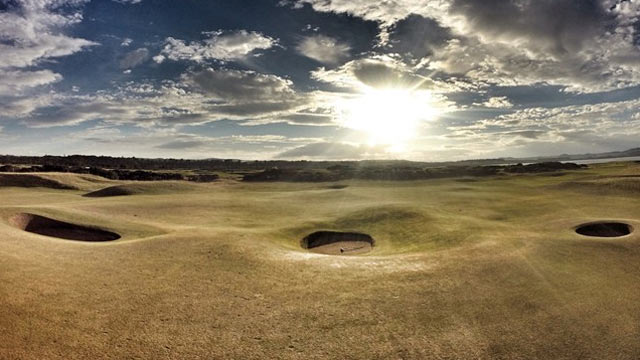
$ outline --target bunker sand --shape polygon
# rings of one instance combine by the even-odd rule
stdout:
[[[319,246],[309,249],[309,251],[316,253],[328,255],[358,255],[367,253],[371,251],[372,247],[369,243],[358,241],[341,241],[333,243]]]

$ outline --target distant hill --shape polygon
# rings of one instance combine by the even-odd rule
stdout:
[[[563,154],[558,156],[550,157],[539,157],[529,158],[529,160],[559,161],[578,160],[598,159],[613,158],[635,157],[640,156],[640,148],[634,148],[629,150],[621,151],[607,152],[603,153],[599,153],[573,154],[575,155]]]
[[[24,156],[0,155],[0,165],[28,165],[78,167],[95,167],[114,170],[152,170],[156,171],[169,170],[193,170],[235,172],[244,173],[272,168],[287,169],[324,169],[334,166],[369,167],[411,167],[430,168],[464,166],[479,166],[502,165],[524,163],[570,161],[595,159],[633,157],[640,156],[640,147],[627,150],[601,153],[573,154],[564,154],[556,156],[513,158],[474,159],[458,161],[440,162],[419,162],[403,160],[372,160],[350,161],[318,161],[252,160],[224,159],[213,158],[193,160],[189,159],[153,159],[130,157],[93,156],[85,155],[55,156]]]

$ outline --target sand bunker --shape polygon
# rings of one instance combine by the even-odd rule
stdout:
[[[591,223],[583,224],[577,227],[575,231],[579,234],[587,236],[598,237],[617,237],[624,236],[629,234],[633,231],[633,227],[629,224],[618,222],[593,222]]]
[[[117,186],[112,186],[95,191],[82,195],[85,197],[106,197],[123,196],[134,195],[140,193],[140,191],[130,187],[119,185],[115,185]]]
[[[369,235],[360,233],[323,231],[319,231],[311,234],[302,239],[301,246],[313,252],[331,255],[355,255],[370,252],[375,243],[374,239]]]
[[[119,234],[97,228],[73,224],[53,219],[38,215],[25,213],[15,215],[9,219],[10,224],[25,231],[41,235],[71,240],[95,242],[116,240],[120,238]]]

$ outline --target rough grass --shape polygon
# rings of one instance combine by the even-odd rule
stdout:
[[[590,194],[609,194],[627,196],[631,194],[640,194],[640,177],[610,177],[608,178],[604,178],[591,180],[566,182],[559,185],[560,188],[572,191]]]
[[[640,205],[633,190],[608,183],[616,192],[583,192],[581,197],[560,183],[583,182],[638,173],[637,164],[609,164],[562,176],[515,176],[459,182],[454,179],[410,182],[348,182],[348,187],[338,190],[308,183],[245,184],[227,180],[190,190],[176,189],[151,196],[81,197],[82,192],[34,188],[0,188],[0,337],[0,358],[167,358],[318,359],[322,358],[467,359],[633,359],[640,358],[640,234],[617,239],[586,238],[573,232],[576,225],[601,219],[620,220],[639,228]],[[52,239],[23,232],[7,224],[8,217],[21,212],[36,213],[75,223],[92,224],[123,234],[123,239],[100,245]],[[341,257],[313,254],[300,247],[300,239],[315,230],[360,231],[375,237],[376,245],[370,253],[361,256]]]

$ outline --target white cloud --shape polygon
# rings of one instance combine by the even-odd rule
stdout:
[[[161,85],[133,82],[110,91],[99,91],[93,95],[67,94],[52,94],[39,106],[31,103],[25,99],[26,105],[16,110],[4,109],[5,115],[19,118],[26,125],[34,127],[45,127],[73,125],[92,120],[101,120],[106,123],[120,124],[125,123],[141,125],[162,124],[198,124],[225,119],[249,121],[255,124],[260,123],[285,122],[294,123],[306,121],[300,118],[312,113],[323,105],[320,93],[295,93],[292,81],[274,75],[264,74],[248,71],[209,68],[201,70],[191,70],[182,75],[180,82],[166,81]],[[328,114],[317,113],[314,124],[327,123],[330,119]]]
[[[485,102],[481,104],[475,104],[473,105],[479,106],[483,106],[489,108],[498,108],[503,109],[512,108],[513,106],[512,102],[505,96],[501,96],[503,97],[492,97],[490,98]]]
[[[529,147],[529,154],[546,154],[564,147],[563,153],[572,148],[579,152],[586,152],[590,149],[606,151],[628,146],[637,146],[637,134],[640,134],[640,119],[633,116],[640,105],[640,100],[634,100],[586,105],[576,105],[554,108],[530,108],[465,125],[449,126],[449,140],[469,149],[475,149],[479,152],[500,152],[513,154],[517,148]]]
[[[0,37],[4,40],[0,46],[0,51],[3,60],[0,64],[0,69],[25,67],[37,65],[43,61],[49,59],[69,55],[79,51],[88,46],[96,45],[96,43],[82,39],[70,37],[60,33],[61,29],[77,23],[82,20],[81,12],[74,12],[70,14],[64,14],[57,12],[58,8],[62,8],[66,5],[78,3],[78,1],[67,1],[43,0],[41,1],[30,1],[21,3],[21,8],[17,11],[10,11],[0,12]]]
[[[0,71],[0,95],[12,95],[21,94],[29,89],[56,82],[61,80],[62,76],[49,70],[36,70],[32,71],[12,70]]]
[[[127,47],[134,41],[130,38],[124,38],[121,43],[121,46],[126,47]]]
[[[6,11],[0,12],[0,52],[2,59],[0,63],[0,96],[4,96],[2,109],[0,114],[10,116],[19,116],[29,112],[38,107],[46,105],[51,98],[46,95],[37,95],[36,92],[40,87],[60,81],[62,76],[50,70],[34,68],[45,62],[56,58],[73,54],[89,46],[98,45],[93,42],[64,35],[62,31],[66,28],[82,21],[82,14],[76,9],[84,2],[79,0],[41,0],[19,2],[13,5]]]
[[[344,59],[349,57],[350,46],[335,39],[324,35],[315,35],[306,37],[297,45],[296,50],[302,55],[322,63],[329,64],[335,64],[340,62]]]
[[[159,55],[161,54],[157,55],[152,58],[154,62],[158,63],[159,64],[164,62],[166,58],[164,55]]]
[[[448,0],[393,0],[381,1],[359,0],[293,0],[291,1],[284,1],[280,3],[291,3],[295,5],[310,4],[315,11],[326,12],[345,13],[368,20],[380,22],[383,26],[387,27],[404,18],[413,13],[425,15],[426,14],[442,13],[447,6]]]
[[[255,51],[269,49],[277,44],[277,40],[257,32],[242,30],[237,31],[217,31],[203,33],[208,37],[202,41],[186,42],[182,40],[170,37],[165,40],[165,45],[160,54],[153,59],[157,62],[160,63],[166,59],[177,61],[185,60],[200,63],[208,60],[231,61],[235,61],[244,59],[249,56],[255,55]]]

